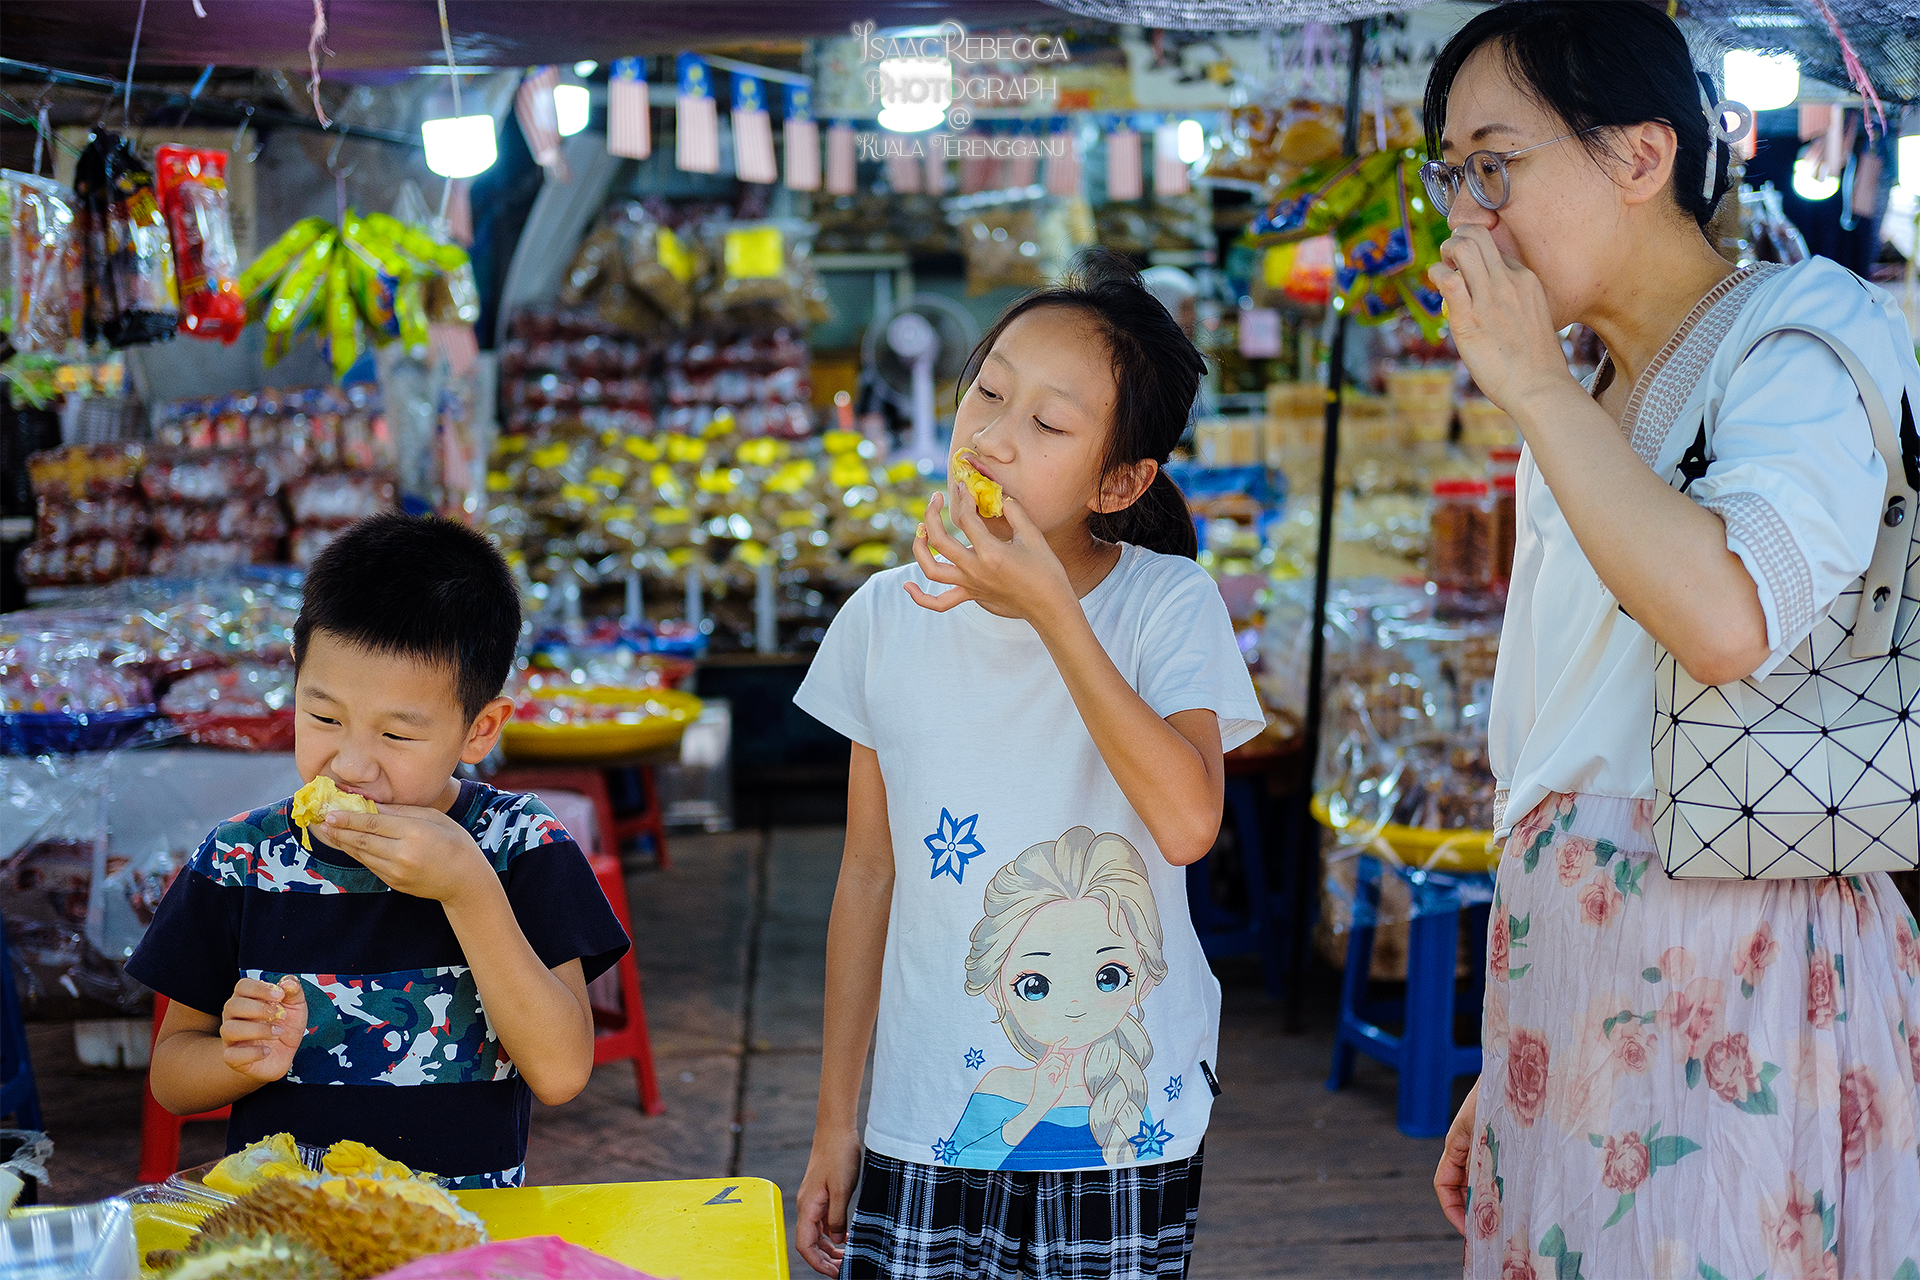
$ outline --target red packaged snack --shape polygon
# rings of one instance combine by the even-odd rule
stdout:
[[[157,149],[155,167],[160,203],[171,233],[181,310],[180,331],[196,337],[231,344],[245,326],[245,305],[236,285],[239,269],[232,231],[225,177],[227,152],[168,144]]]

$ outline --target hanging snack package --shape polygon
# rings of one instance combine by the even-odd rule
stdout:
[[[628,281],[653,306],[677,326],[683,328],[690,324],[693,310],[693,285],[697,272],[696,243],[683,238],[672,229],[657,223],[636,205],[628,214],[633,224],[625,238],[626,273]]]
[[[1365,202],[1344,221],[1335,232],[1341,257],[1334,270],[1334,287],[1351,308],[1372,289],[1372,281],[1395,275],[1413,264],[1412,229],[1413,215],[1409,205],[1404,165],[1395,165],[1393,177],[1371,189]]]
[[[1404,160],[1401,179],[1408,189],[1409,229],[1412,263],[1391,278],[1427,342],[1439,343],[1445,330],[1444,300],[1431,284],[1429,269],[1440,260],[1440,245],[1449,233],[1445,222],[1426,199],[1423,190],[1417,185],[1419,160],[1415,157]]]
[[[95,133],[76,166],[75,187],[85,210],[90,333],[97,332],[116,348],[170,340],[179,326],[180,310],[171,239],[154,187],[153,175],[139,159],[130,142],[114,134]]]
[[[1365,203],[1373,188],[1390,176],[1399,153],[1378,153],[1361,159],[1332,159],[1308,168],[1283,190],[1281,197],[1249,226],[1249,234],[1256,244],[1268,244],[1303,238],[1334,229]]]
[[[4,318],[15,350],[58,354],[80,333],[76,323],[77,281],[72,278],[72,267],[76,265],[74,211],[66,190],[53,180],[13,171],[0,171],[0,201],[7,211],[6,278],[0,282],[9,304]]]
[[[192,336],[232,344],[245,324],[246,306],[238,286],[239,265],[232,231],[225,174],[228,152],[168,144],[156,150],[155,169],[160,203],[171,232],[181,311],[180,330]]]
[[[334,248],[326,269],[325,326],[332,371],[336,380],[344,380],[361,352],[360,319],[351,284],[353,253],[344,239]]]
[[[310,217],[295,223],[238,276],[237,288],[246,305],[246,317],[249,322],[262,318],[273,295],[275,286],[291,265],[323,235],[333,231],[332,223],[321,217]]]
[[[327,288],[328,266],[335,244],[336,236],[331,228],[327,228],[301,251],[281,277],[266,308],[264,322],[267,338],[263,361],[270,368],[290,349],[294,337],[309,322]]]
[[[349,209],[342,225],[338,253],[344,254],[351,296],[374,342],[380,344],[402,333],[397,311],[397,293],[402,281],[411,274],[409,263],[389,241],[369,233],[366,223],[356,210]]]

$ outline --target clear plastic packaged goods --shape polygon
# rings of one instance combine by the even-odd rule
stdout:
[[[82,334],[82,279],[72,194],[53,180],[10,170],[0,170],[0,201],[6,215],[4,279],[0,279],[0,290],[5,290],[4,320],[12,347],[20,351],[59,353]]]

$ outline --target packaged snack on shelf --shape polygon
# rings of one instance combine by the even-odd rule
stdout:
[[[160,202],[172,235],[181,311],[180,330],[198,338],[233,343],[246,321],[246,305],[238,286],[239,266],[232,233],[225,174],[228,152],[168,144],[157,148],[155,166]]]
[[[160,701],[159,710],[184,730],[190,741],[203,745],[258,751],[290,751],[293,739],[293,670],[290,664],[243,661],[232,666],[195,671],[172,683]]]
[[[154,190],[154,178],[126,139],[110,133],[95,132],[75,166],[75,191],[78,198],[88,305],[87,335],[100,335],[116,347],[166,341],[175,334],[181,315],[170,234]]]
[[[297,525],[343,525],[394,508],[396,495],[394,482],[389,476],[368,472],[337,472],[307,475],[289,485],[289,503],[293,519]]]
[[[28,469],[37,496],[48,496],[62,499],[99,498],[135,492],[146,450],[138,443],[112,443],[89,445],[73,445],[34,454],[28,458]]]
[[[54,180],[0,169],[0,205],[4,205],[7,223],[4,245],[7,259],[0,287],[7,297],[4,317],[12,347],[20,351],[59,353],[83,334],[83,291],[73,197]]]
[[[967,266],[968,296],[975,296],[1004,287],[1038,288],[1047,284],[1064,270],[1073,251],[1064,201],[1050,196],[984,208],[971,213],[960,221],[961,238]]]

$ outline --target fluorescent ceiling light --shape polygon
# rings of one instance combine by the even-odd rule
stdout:
[[[590,97],[588,89],[583,85],[562,83],[556,85],[553,91],[558,133],[563,136],[571,136],[579,133],[587,127],[590,111]]]
[[[877,67],[879,99],[882,105],[877,122],[881,127],[896,132],[919,132],[934,128],[944,122],[950,98],[953,73],[950,59],[943,57],[883,59]]]
[[[1743,103],[1754,111],[1771,110],[1791,105],[1799,96],[1800,76],[1798,60],[1790,53],[1764,53],[1753,50],[1731,50],[1725,56],[1723,66],[1724,92],[1729,99]]]
[[[1817,160],[1811,156],[1803,156],[1795,162],[1791,186],[1794,193],[1804,200],[1811,202],[1823,201],[1832,197],[1838,193],[1840,185],[1839,179],[1835,177],[1819,177],[1817,173]]]
[[[1179,160],[1184,164],[1194,164],[1205,155],[1205,137],[1203,128],[1199,121],[1191,119],[1181,120],[1177,128],[1177,148]]]
[[[435,173],[446,178],[469,178],[488,170],[498,158],[493,117],[487,113],[457,117],[445,117],[425,120],[421,127],[427,165]]]

